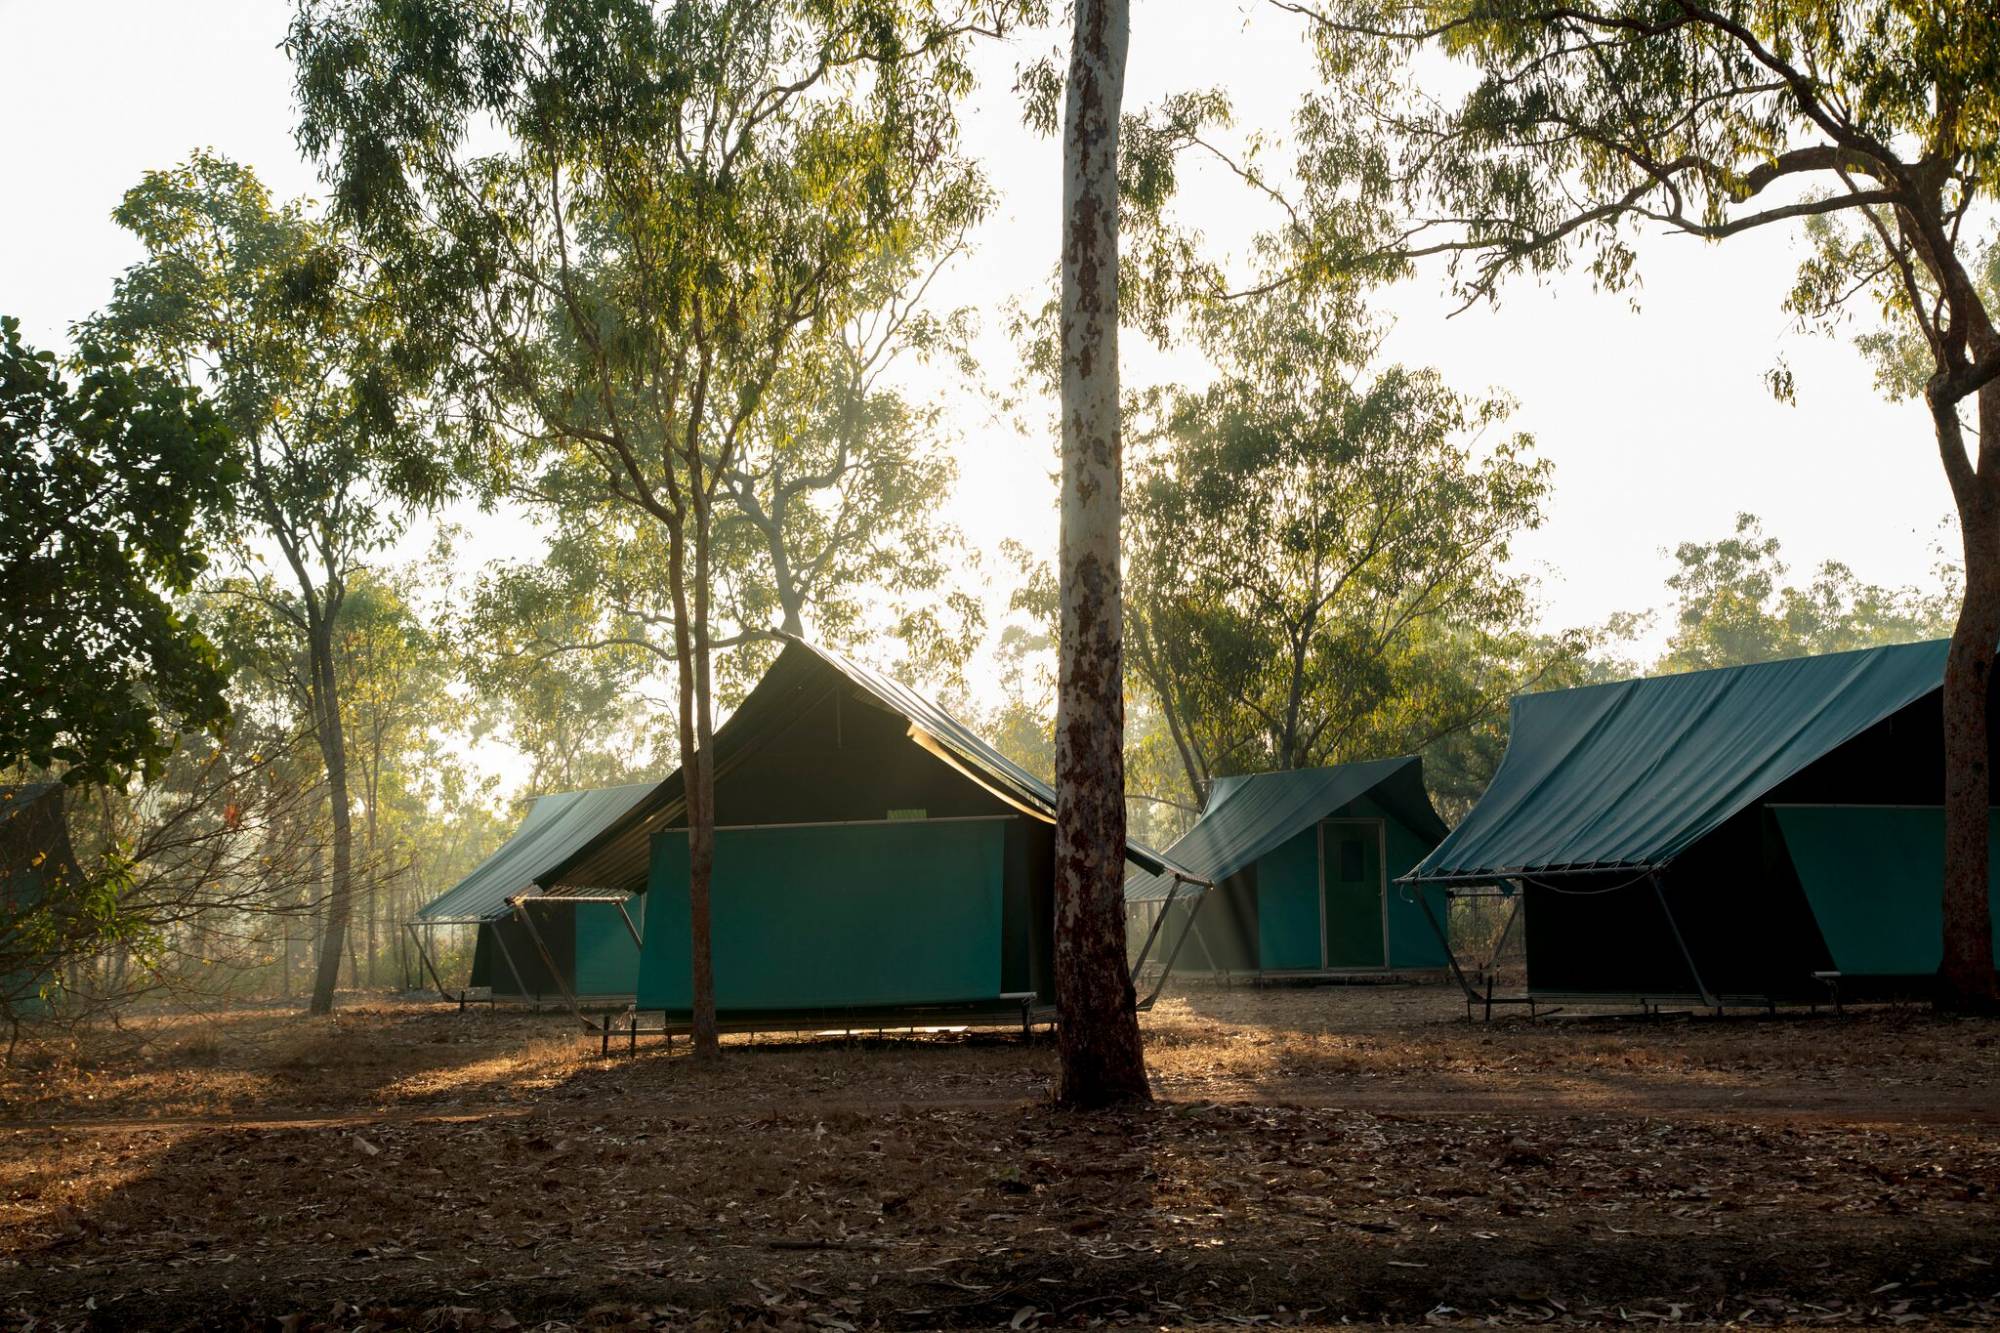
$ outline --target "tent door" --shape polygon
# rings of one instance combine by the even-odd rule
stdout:
[[[1332,819],[1320,824],[1323,966],[1329,969],[1382,968],[1387,962],[1385,853],[1386,825],[1382,819]]]

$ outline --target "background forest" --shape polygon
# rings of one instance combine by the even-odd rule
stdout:
[[[939,276],[966,262],[1000,187],[962,141],[969,47],[1000,28],[1046,20],[1033,6],[974,7],[957,25],[888,4],[831,33],[815,9],[716,4],[666,35],[609,32],[599,50],[556,23],[478,53],[549,74],[564,100],[432,50],[391,71],[370,5],[303,4],[292,32],[304,149],[329,165],[329,201],[276,198],[248,166],[201,151],[132,180],[114,216],[143,253],[61,350],[31,346],[10,319],[0,349],[0,781],[62,783],[76,864],[0,916],[0,1010],[89,1016],[140,997],[333,1000],[335,990],[420,984],[403,922],[499,844],[533,795],[661,778],[689,746],[676,697],[702,691],[723,718],[792,633],[829,643],[934,692],[1027,769],[1052,777],[1057,585],[1037,538],[983,559],[948,517],[965,430],[921,385],[939,374],[984,386],[994,407],[1052,441],[1052,313],[1027,300],[999,313],[949,305]],[[1226,260],[1175,214],[1189,162],[1224,157],[1246,198],[1283,200],[1334,146],[1306,108],[1289,167],[1228,158],[1212,145],[1230,107],[1224,92],[1181,95],[1129,115],[1120,184],[1132,240],[1127,319],[1153,346],[1196,357],[1208,375],[1126,378],[1127,791],[1134,836],[1171,843],[1221,776],[1422,752],[1440,811],[1455,821],[1478,797],[1506,746],[1507,699],[1527,691],[1947,635],[1962,581],[1943,545],[1926,585],[1881,587],[1839,561],[1796,570],[1754,514],[1674,547],[1670,577],[1603,624],[1551,625],[1538,570],[1515,549],[1561,503],[1562,479],[1480,367],[1399,362],[1368,283],[1240,286],[1229,265],[1272,274],[1309,264],[1326,242],[1298,212]],[[603,62],[682,71],[722,108],[697,124],[636,121],[602,91]],[[498,514],[536,538],[499,561],[460,558],[467,533]],[[370,103],[397,79],[429,80],[428,124],[402,125]],[[1017,113],[1054,130],[1049,66],[1021,64]],[[1864,332],[1886,392],[1912,392],[1907,343]],[[982,361],[977,336],[1001,322],[1014,337],[1015,365]],[[502,142],[467,147],[467,126],[487,117]]]

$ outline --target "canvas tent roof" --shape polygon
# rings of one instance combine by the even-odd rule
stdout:
[[[1046,822],[1054,822],[1055,790],[1000,753],[940,707],[892,679],[833,650],[787,635],[784,649],[760,682],[715,732],[718,777],[725,772],[735,756],[751,750],[793,718],[803,698],[823,696],[825,690],[846,683],[905,721],[912,740],[1010,805]],[[643,885],[649,863],[651,834],[674,824],[683,815],[682,773],[676,771],[633,806],[627,814],[542,877],[543,886],[558,894],[565,888],[623,890]],[[1175,867],[1157,853],[1136,842],[1128,843],[1128,859],[1150,872],[1171,874]],[[1183,869],[1187,878],[1203,878]]]
[[[593,790],[551,794],[536,798],[514,834],[461,882],[419,910],[418,919],[431,922],[488,920],[506,913],[508,899],[536,886],[537,879],[621,816],[653,788],[653,784],[643,783]]]
[[[1658,868],[1810,763],[1941,686],[1948,641],[1939,640],[1518,696],[1512,703],[1509,747],[1486,794],[1461,824],[1404,879],[1411,882],[1476,881],[1508,875]]]
[[[1217,884],[1356,799],[1372,795],[1415,830],[1441,837],[1445,830],[1423,787],[1421,759],[1415,755],[1384,760],[1216,779],[1206,808],[1194,826],[1168,849],[1167,855]],[[1166,899],[1172,887],[1171,876],[1135,873],[1125,885],[1128,902]]]

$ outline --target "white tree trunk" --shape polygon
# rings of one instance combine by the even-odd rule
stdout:
[[[1077,0],[1065,113],[1061,313],[1062,478],[1060,555],[1061,634],[1056,756],[1057,820],[1055,841],[1056,985],[1060,1016],[1061,1102],[1079,1107],[1149,1097],[1124,938],[1123,884],[1126,829],[1123,762],[1122,607],[1120,544],[1122,450],[1119,401],[1117,151],[1129,22],[1128,0]]]

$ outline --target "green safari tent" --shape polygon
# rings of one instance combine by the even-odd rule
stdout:
[[[1021,1022],[1053,1015],[1053,791],[986,744],[942,709],[889,677],[832,651],[794,638],[714,736],[717,841],[711,892],[711,944],[719,1019],[737,1029],[825,1024]],[[546,879],[555,893],[644,893],[646,926],[638,980],[638,1007],[677,1024],[690,1013],[689,855],[682,776],[675,773]],[[1174,874],[1169,861],[1134,843],[1129,860],[1154,873]]]
[[[1330,976],[1439,971],[1448,967],[1443,891],[1426,890],[1427,901],[1393,882],[1439,843],[1446,831],[1425,790],[1420,757],[1408,756],[1377,761],[1216,779],[1198,822],[1166,853],[1218,886],[1198,910],[1176,900],[1170,880],[1144,871],[1130,876],[1125,889],[1134,938],[1174,934],[1180,917],[1193,913],[1193,931],[1178,963],[1183,968],[1226,974]]]
[[[1532,694],[1513,700],[1509,747],[1487,792],[1462,823],[1404,879],[1411,886],[1453,889],[1498,885],[1519,895],[1531,996],[1725,1004],[1921,993],[1934,976],[1941,953],[1943,748],[1940,697],[1947,642],[1932,641]]]
[[[654,786],[646,783],[537,796],[511,837],[459,883],[420,909],[410,931],[439,989],[450,998],[422,932],[443,924],[477,927],[469,987],[486,989],[493,998],[533,1001],[627,1000],[634,994],[638,965],[638,904],[611,897],[592,899],[548,896],[538,882],[553,867],[625,813]]]

